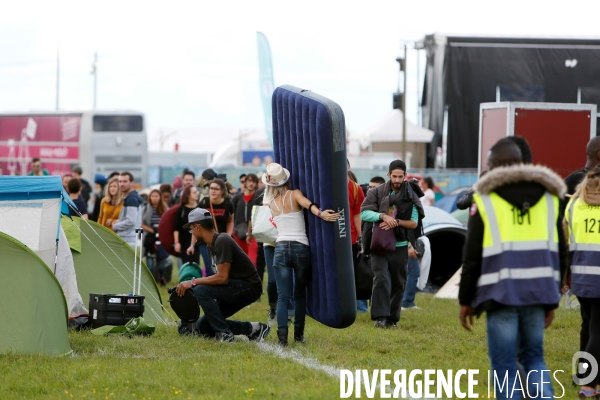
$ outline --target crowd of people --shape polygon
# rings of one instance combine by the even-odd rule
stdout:
[[[551,324],[563,290],[567,286],[580,300],[582,320],[580,348],[600,360],[600,244],[598,210],[600,206],[600,138],[591,139],[587,149],[588,165],[567,178],[570,198],[566,197],[567,185],[549,168],[533,165],[531,151],[526,141],[518,137],[499,140],[488,155],[488,170],[468,196],[470,214],[459,295],[461,324],[470,331],[474,315],[487,314],[487,331],[490,362],[497,376],[508,376],[508,385],[503,389],[498,386],[497,397],[506,399],[516,380],[519,366],[527,375],[527,385],[551,396],[553,391],[544,358],[543,331]],[[413,307],[418,265],[411,266],[427,246],[422,229],[423,205],[431,205],[434,198],[432,179],[424,179],[417,184],[406,179],[406,164],[399,159],[389,165],[388,180],[373,177],[365,194],[348,167],[348,188],[353,254],[356,259],[368,248],[373,276],[370,312],[376,328],[398,328],[401,310]],[[306,288],[310,271],[310,254],[304,221],[304,209],[327,221],[334,221],[340,216],[332,210],[322,210],[299,191],[289,188],[289,171],[274,163],[269,165],[263,179],[266,190],[255,192],[256,178],[245,176],[251,185],[233,209],[245,218],[235,218],[233,237],[225,236],[238,245],[246,238],[244,254],[248,257],[252,235],[246,208],[256,198],[262,198],[262,204],[269,207],[278,229],[277,241],[262,246],[274,277],[277,302],[269,292],[270,315],[275,317],[279,344],[287,347],[290,304],[293,292],[294,326],[294,342],[304,343]],[[178,293],[193,288],[198,302],[208,314],[196,324],[199,334],[230,340],[237,333],[246,335],[252,340],[261,340],[270,332],[269,324],[225,320],[232,312],[231,301],[214,292],[213,284],[226,289],[231,274],[237,267],[233,255],[220,256],[213,264],[221,280],[195,279],[179,284]],[[215,231],[211,211],[197,208],[204,216],[195,236],[207,243],[212,258],[216,254]],[[583,398],[596,398],[600,390],[597,380],[583,381],[579,394]],[[258,287],[246,290],[248,296],[238,307],[260,297]],[[359,311],[368,311],[369,303],[358,302]],[[382,237],[394,239],[391,249]]]
[[[145,232],[144,254],[157,279],[165,285],[171,278],[165,271],[172,266],[170,253],[179,253],[179,266],[186,263],[205,264],[202,275],[180,283],[176,292],[181,295],[191,289],[204,314],[194,325],[180,325],[180,333],[200,335],[230,342],[235,335],[246,335],[251,340],[262,341],[276,324],[279,345],[288,346],[289,323],[294,324],[293,341],[305,343],[306,291],[311,271],[309,242],[303,213],[310,212],[327,223],[334,223],[341,215],[333,210],[323,210],[299,190],[290,187],[290,171],[273,162],[260,177],[252,173],[241,175],[238,190],[224,177],[207,168],[197,180],[193,171],[185,170],[178,181],[151,191],[147,199],[142,199],[134,188],[134,178],[130,172],[116,172],[107,178],[100,193],[95,194],[94,210],[89,215],[87,205],[91,192],[79,166],[63,177],[63,183],[74,204],[74,213],[84,218],[90,218],[111,229],[131,245],[135,245],[135,228],[141,226]],[[553,392],[544,358],[543,332],[552,322],[563,291],[568,289],[577,296],[581,307],[580,349],[600,359],[600,137],[592,138],[586,148],[586,166],[563,180],[549,168],[533,164],[533,155],[525,139],[511,136],[498,141],[488,154],[487,169],[475,186],[460,199],[458,206],[469,209],[468,231],[465,245],[459,294],[460,320],[465,329],[471,330],[474,316],[486,313],[489,356],[492,368],[499,377],[508,374],[508,387],[513,387],[519,365],[525,371],[546,371],[528,378],[528,385],[538,385],[548,396]],[[369,312],[376,329],[398,328],[402,310],[414,308],[420,261],[431,245],[423,232],[424,205],[431,206],[435,200],[434,183],[430,176],[418,181],[408,180],[406,164],[400,159],[390,162],[387,177],[373,177],[368,185],[359,185],[348,164],[348,193],[352,251],[355,261],[368,254],[373,277],[371,298],[357,302],[357,312]],[[277,238],[272,242],[258,243],[253,236],[251,217],[254,205],[268,207],[277,229]],[[228,319],[241,309],[261,298],[265,267],[268,272],[267,292],[269,307],[267,322],[244,322]],[[162,218],[170,207],[178,207],[173,220],[173,249],[163,249],[156,235]],[[581,384],[580,397],[593,399],[600,394],[600,381],[596,378]],[[32,162],[32,175],[45,175],[38,158]],[[508,394],[500,389],[498,396],[502,398]]]

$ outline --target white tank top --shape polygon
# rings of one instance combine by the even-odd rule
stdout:
[[[272,199],[270,206],[271,210],[274,215],[274,219],[276,223],[278,231],[277,242],[286,241],[295,241],[309,246],[309,242],[306,233],[305,223],[303,210],[297,211],[292,211],[288,213],[284,213]],[[289,190],[285,194],[281,205],[285,204],[286,196],[293,191]],[[293,196],[290,194],[290,209],[293,210]],[[271,205],[274,205],[278,213],[276,216]]]

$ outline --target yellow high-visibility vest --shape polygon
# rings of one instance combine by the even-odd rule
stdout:
[[[482,269],[474,304],[476,306],[487,300],[493,300],[501,304],[518,306],[542,304],[557,304],[559,300],[560,270],[558,252],[558,237],[557,222],[559,206],[558,197],[547,192],[522,215],[521,211],[493,191],[488,195],[474,194],[474,200],[484,224],[484,236],[482,254]]]
[[[600,206],[590,205],[580,198],[574,198],[569,201],[567,207],[565,217],[568,226],[569,248],[572,253],[571,262],[571,289],[572,293],[581,297],[592,298],[600,298]]]

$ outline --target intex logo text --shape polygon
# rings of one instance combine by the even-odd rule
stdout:
[[[347,232],[345,218],[345,213],[343,208],[337,210],[340,214],[340,216],[338,220],[339,234],[340,239],[341,237],[345,238],[347,236]]]

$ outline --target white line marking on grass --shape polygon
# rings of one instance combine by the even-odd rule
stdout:
[[[330,376],[339,380],[340,378],[340,369],[335,367],[321,364],[317,359],[304,356],[297,351],[283,348],[280,346],[264,342],[256,343],[259,349],[267,353],[273,354],[280,358],[292,360],[310,369],[323,372]],[[385,392],[392,393],[395,388],[390,386]],[[376,388],[378,394],[381,388],[379,383],[377,383]],[[409,395],[406,399],[413,399]]]
[[[340,375],[340,369],[330,366],[320,364],[317,359],[304,357],[303,355],[296,351],[282,348],[281,346],[263,342],[256,343],[261,350],[275,355],[283,359],[290,359],[308,368],[326,373],[332,377],[339,379]]]

